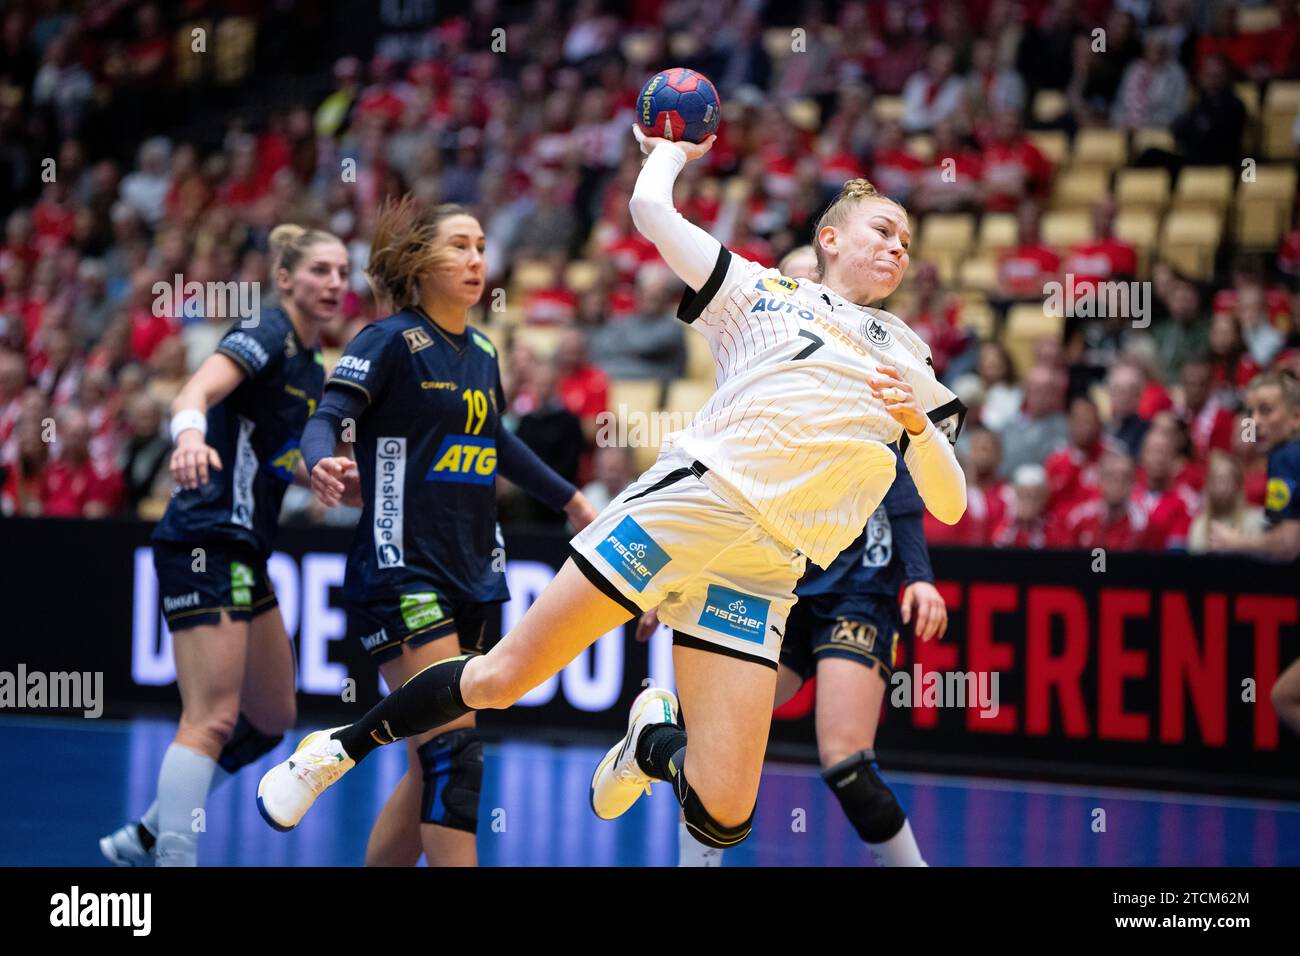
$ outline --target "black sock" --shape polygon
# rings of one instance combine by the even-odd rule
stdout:
[[[156,841],[156,836],[148,830],[143,821],[137,822],[137,834],[142,846],[146,852],[151,851]]]
[[[676,724],[661,723],[650,726],[641,733],[636,746],[636,760],[642,771],[653,778],[668,781],[672,781],[684,766],[684,753],[687,741],[686,732]]]
[[[441,661],[421,671],[382,700],[358,721],[334,732],[332,736],[340,741],[347,755],[358,762],[380,746],[436,728],[470,712],[472,708],[465,705],[459,689],[461,674],[470,657],[462,656]]]

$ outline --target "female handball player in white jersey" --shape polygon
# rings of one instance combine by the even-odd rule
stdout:
[[[850,181],[819,219],[814,232],[824,283],[797,282],[735,255],[673,209],[672,186],[684,163],[703,156],[711,146],[647,138],[635,131],[647,156],[631,200],[632,219],[689,288],[678,315],[707,338],[717,365],[717,390],[687,428],[669,437],[656,464],[571,541],[573,554],[516,626],[486,656],[445,660],[418,673],[354,724],[309,735],[290,758],[265,774],[258,790],[263,813],[280,828],[294,827],[322,791],[375,748],[487,708],[505,708],[557,672],[602,635],[652,607],[674,631],[674,670],[683,705],[690,716],[690,743],[677,721],[678,700],[663,688],[648,688],[633,701],[627,734],[596,767],[590,799],[595,814],[608,820],[623,814],[656,779],[672,782],[690,830],[701,842],[721,848],[736,845],[749,834],[771,719],[782,633],[808,559],[822,568],[858,536],[895,477],[895,456],[887,445],[898,440],[925,505],[939,520],[954,524],[966,509],[965,481],[952,448],[963,407],[934,377],[927,346],[895,316],[867,307],[896,289],[909,263],[907,213],[864,180]]]

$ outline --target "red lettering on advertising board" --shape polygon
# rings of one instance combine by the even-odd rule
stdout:
[[[1204,639],[1199,647],[1187,595],[1182,592],[1164,592],[1161,597],[1161,622],[1159,676],[1160,740],[1166,743],[1184,743],[1186,735],[1184,696],[1184,684],[1190,695],[1202,741],[1209,746],[1222,747],[1226,741],[1225,673],[1227,657],[1227,600],[1224,594],[1207,594],[1204,603]]]
[[[1297,598],[1256,595],[1241,595],[1236,600],[1236,619],[1254,624],[1254,673],[1256,698],[1254,705],[1254,744],[1259,749],[1276,749],[1278,744],[1278,721],[1271,703],[1270,693],[1278,675],[1279,625],[1294,623],[1297,619]]]
[[[993,636],[993,619],[996,614],[1014,611],[1019,607],[1018,587],[1012,584],[977,583],[970,586],[969,593],[967,670],[979,675],[997,671],[1009,676],[1016,663],[1015,648],[1009,644],[995,642]],[[968,707],[966,712],[968,729],[994,732],[1015,733],[1018,723],[1018,707],[1002,702],[996,716],[990,717],[982,714],[978,708]]]
[[[1034,586],[1027,589],[1027,622],[1025,674],[1025,732],[1032,735],[1046,735],[1051,731],[1053,697],[1059,704],[1066,737],[1083,738],[1088,736],[1090,727],[1081,681],[1088,659],[1089,642],[1088,638],[1089,616],[1087,605],[1081,594],[1073,588],[1058,586]],[[1059,619],[1063,624],[1064,646],[1060,655],[1052,653],[1052,622]]]
[[[1100,593],[1098,632],[1098,735],[1104,739],[1140,741],[1148,739],[1150,734],[1150,718],[1148,714],[1125,712],[1123,698],[1124,684],[1127,679],[1143,677],[1148,673],[1148,652],[1126,648],[1124,644],[1124,625],[1126,620],[1136,618],[1144,619],[1149,623],[1152,602],[1150,592],[1130,589],[1103,588]]]

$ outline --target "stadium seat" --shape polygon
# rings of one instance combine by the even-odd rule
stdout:
[[[1257,33],[1273,29],[1280,25],[1281,21],[1279,12],[1272,6],[1255,6],[1253,7],[1239,7],[1236,11],[1236,21],[1237,29],[1242,33]]]
[[[176,81],[182,85],[193,85],[201,80],[207,54],[194,51],[194,30],[201,30],[210,37],[212,29],[212,21],[207,19],[184,22],[177,30],[175,36],[174,56]]]
[[[1003,343],[1018,369],[1032,368],[1035,343],[1044,338],[1054,338],[1059,340],[1063,334],[1064,317],[1049,315],[1040,303],[1021,303],[1011,307],[1008,313]]]
[[[1107,128],[1089,128],[1081,130],[1076,134],[1073,151],[1073,165],[1078,166],[1093,166],[1107,169],[1111,169],[1122,166],[1128,161],[1126,135],[1123,130]]]
[[[1288,207],[1280,204],[1274,199],[1243,196],[1244,190],[1239,190],[1239,199],[1235,207],[1234,238],[1238,245],[1244,249],[1263,251],[1274,251],[1281,243],[1286,233]]]
[[[763,31],[763,46],[769,57],[776,61],[783,60],[793,52],[793,36],[791,28],[785,27],[772,27]]]
[[[996,318],[993,310],[985,299],[978,302],[968,302],[962,305],[959,315],[959,323],[961,327],[971,330],[981,341],[987,341],[993,338]]]
[[[519,293],[524,293],[538,289],[546,288],[552,283],[553,269],[551,265],[543,261],[538,260],[520,259],[515,263],[512,274],[514,290]]]
[[[1132,152],[1135,157],[1140,156],[1146,149],[1159,149],[1171,152],[1177,152],[1176,142],[1172,134],[1168,129],[1160,128],[1145,128],[1134,131],[1133,135]]]
[[[971,214],[949,214],[933,213],[924,217],[920,233],[919,254],[926,257],[931,252],[964,254],[970,247],[974,239],[975,219]]]
[[[1273,164],[1256,167],[1254,182],[1241,182],[1237,187],[1238,200],[1271,198],[1288,207],[1294,203],[1297,187],[1297,169],[1293,166],[1282,164]]]
[[[1300,80],[1275,80],[1269,83],[1264,98],[1261,118],[1262,130],[1262,151],[1265,157],[1271,160],[1293,158],[1297,157],[1296,146],[1293,136],[1293,128],[1297,112],[1300,108]]]
[[[1157,212],[1163,211],[1170,201],[1171,184],[1169,170],[1161,168],[1141,168],[1137,169],[1122,169],[1117,172],[1115,184],[1115,197],[1119,206],[1124,209],[1147,208]]]
[[[1026,133],[1029,141],[1056,167],[1062,166],[1066,161],[1069,151],[1069,141],[1065,132],[1058,130],[1033,130]]]
[[[1070,108],[1068,99],[1064,93],[1056,90],[1045,89],[1037,92],[1033,99],[1032,112],[1034,122],[1045,125],[1050,124],[1060,119],[1068,113]]]
[[[933,136],[926,134],[917,134],[907,138],[907,152],[912,155],[924,161],[929,162],[934,158],[934,141]]]
[[[1091,207],[1107,194],[1110,176],[1107,170],[1092,168],[1069,168],[1058,174],[1054,183],[1052,202],[1054,208]]]
[[[589,290],[596,284],[600,274],[600,266],[594,262],[582,259],[571,262],[565,269],[564,281],[566,286],[575,293],[580,294]]]
[[[872,113],[877,121],[894,121],[901,120],[905,109],[903,100],[901,96],[877,96],[872,103]]]
[[[555,326],[520,325],[513,330],[513,342],[527,346],[532,350],[540,360],[547,361],[554,355],[563,329]]]
[[[1093,218],[1090,210],[1082,209],[1051,210],[1043,215],[1040,228],[1042,240],[1046,245],[1063,250],[1075,245],[1093,241],[1095,234]]]
[[[1235,93],[1244,105],[1249,120],[1258,120],[1261,104],[1258,84],[1251,82],[1236,82],[1233,88]]]
[[[1140,206],[1131,208],[1121,207],[1117,212],[1113,227],[1114,236],[1133,245],[1137,251],[1138,261],[1138,277],[1144,279],[1150,275],[1151,256],[1159,238],[1160,215],[1152,209]]]
[[[214,75],[217,83],[226,86],[236,86],[243,83],[252,70],[257,33],[256,21],[246,16],[225,17],[217,24],[213,41],[215,48]]]
[[[804,98],[791,101],[785,108],[785,115],[794,126],[804,131],[815,132],[819,131],[822,125],[821,108],[815,100]]]
[[[1162,230],[1158,249],[1161,259],[1169,262],[1190,277],[1205,282],[1213,277],[1215,256],[1222,236],[1222,218],[1219,213],[1206,209],[1176,209],[1166,216]]]
[[[980,256],[961,260],[959,268],[959,285],[964,289],[973,289],[989,292],[995,291],[998,284],[998,271],[996,259],[991,256]]]
[[[684,416],[683,425],[702,408],[716,389],[712,382],[704,382],[685,379],[679,379],[670,383],[668,387],[663,410],[670,413],[678,413]]]
[[[1018,242],[1018,221],[1013,213],[987,213],[982,216],[980,223],[977,244],[981,253],[995,253],[1004,249],[1015,246]]]
[[[686,377],[692,380],[714,382],[716,375],[716,364],[706,338],[702,335],[687,331],[684,335],[687,353]]]
[[[1197,209],[1208,209],[1221,212],[1231,201],[1234,176],[1233,170],[1226,167],[1185,167],[1180,173],[1174,193],[1174,206],[1176,210]]]

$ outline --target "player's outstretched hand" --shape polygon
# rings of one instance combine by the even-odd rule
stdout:
[[[566,515],[576,531],[581,531],[594,520],[598,512],[581,491],[576,491],[564,509]]]
[[[926,413],[917,400],[910,385],[901,377],[896,368],[889,366],[876,366],[878,375],[869,379],[873,396],[884,403],[887,413],[911,434],[917,435],[924,431],[928,420]]]
[[[936,637],[941,639],[946,632],[948,620],[945,601],[933,585],[927,582],[914,582],[905,589],[901,603],[901,615],[903,623],[908,623],[915,617],[914,633],[924,642]]]
[[[354,482],[356,478],[356,463],[351,459],[344,456],[322,458],[311,472],[311,490],[320,502],[327,507],[334,507],[342,503],[349,492],[348,481],[350,474]],[[359,489],[355,498],[359,504]]]
[[[170,471],[173,481],[183,489],[192,490],[209,481],[209,468],[220,470],[222,465],[218,451],[206,444],[202,434],[196,429],[187,429],[178,436],[177,443],[170,460]]]
[[[632,124],[633,133],[645,155],[649,156],[660,143],[667,143],[682,150],[688,162],[702,157],[711,149],[716,139],[716,134],[710,134],[703,142],[698,144],[687,142],[670,140],[660,137],[646,136],[637,124]]]
[[[642,643],[647,642],[659,625],[659,620],[657,616],[657,609],[652,608],[644,613],[638,620],[635,635],[635,640]]]

